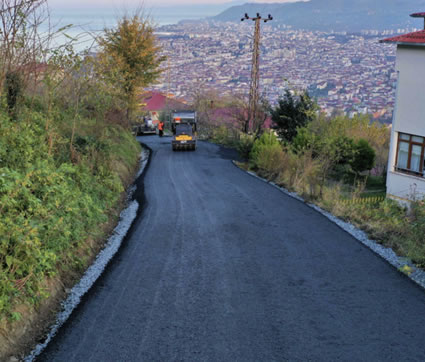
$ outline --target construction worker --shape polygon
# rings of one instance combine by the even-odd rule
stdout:
[[[162,121],[159,121],[158,125],[159,137],[162,137],[163,136],[164,124]]]

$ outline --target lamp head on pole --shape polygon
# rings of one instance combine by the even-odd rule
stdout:
[[[254,18],[249,17],[248,13],[245,13],[243,18],[241,18],[241,21],[247,20],[249,19],[254,21],[263,20],[265,22],[267,22],[273,20],[273,18],[269,13],[268,16],[266,19],[262,19],[260,13],[256,13],[256,17]]]
[[[267,19],[264,20],[265,23],[269,21],[273,20],[273,17],[269,14]]]

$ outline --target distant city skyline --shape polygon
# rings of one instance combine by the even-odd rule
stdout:
[[[284,26],[272,27],[266,24],[262,29],[262,40],[260,89],[262,94],[271,104],[275,104],[287,89],[308,90],[311,96],[317,99],[322,111],[329,115],[342,112],[352,117],[357,114],[370,114],[376,119],[389,123],[392,117],[397,73],[395,69],[395,47],[390,44],[382,44],[377,41],[385,36],[372,31],[361,34],[341,34],[317,32],[306,30],[289,29]],[[252,27],[240,22],[215,24],[211,23],[188,23],[165,26],[159,38],[163,55],[167,56],[169,62],[164,66],[168,67],[157,84],[148,89],[172,94],[179,98],[190,100],[195,89],[207,92],[212,91],[225,95],[249,95],[252,52]]]

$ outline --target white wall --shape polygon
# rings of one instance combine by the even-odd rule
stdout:
[[[396,198],[412,200],[413,199],[423,199],[425,195],[425,179],[419,177],[397,172],[390,171],[388,174],[387,180],[391,180],[387,184],[387,193],[389,197],[394,196]]]
[[[396,104],[395,117],[393,125],[393,130],[397,132],[402,132],[420,136],[425,136],[425,46],[417,46],[411,47],[399,45],[397,48],[396,69],[399,73],[398,87]]]

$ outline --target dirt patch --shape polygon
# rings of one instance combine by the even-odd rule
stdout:
[[[46,280],[46,290],[48,290],[50,297],[44,300],[37,308],[26,305],[20,305],[14,309],[22,315],[21,320],[13,322],[3,321],[0,325],[0,361],[7,361],[20,360],[25,356],[25,352],[30,350],[31,346],[37,342],[42,336],[42,332],[54,321],[54,317],[59,310],[61,301],[66,295],[64,286],[60,278]]]
[[[0,323],[0,361],[10,362],[23,360],[31,351],[34,346],[45,339],[50,327],[56,320],[57,313],[61,310],[61,302],[65,300],[70,290],[81,278],[88,266],[92,264],[99,252],[103,249],[108,238],[112,233],[118,222],[120,213],[127,206],[127,192],[123,192],[120,196],[120,199],[115,208],[108,212],[108,221],[100,226],[102,231],[97,239],[88,238],[83,246],[76,253],[85,257],[85,267],[78,270],[64,271],[59,270],[58,276],[54,278],[46,279],[45,284],[45,289],[49,296],[36,306],[32,306],[24,304],[17,306],[14,311],[19,312],[22,317],[19,321],[9,321],[5,320]],[[123,170],[122,180],[127,189],[134,181],[138,167],[131,171]]]

